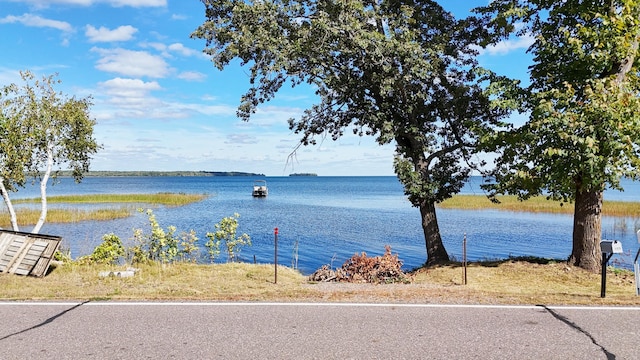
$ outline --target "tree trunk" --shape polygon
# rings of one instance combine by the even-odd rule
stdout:
[[[573,238],[573,247],[571,255],[569,259],[570,264],[583,268],[592,272],[597,273],[601,270],[601,254],[600,250],[601,232],[601,215],[603,200],[603,190],[591,190],[589,191],[578,191],[576,194],[574,215]]]
[[[50,146],[47,150],[47,164],[46,169],[40,182],[41,204],[41,213],[39,218],[36,224],[32,230],[32,233],[38,234],[45,222],[48,210],[47,201],[47,195],[46,193],[48,181],[53,167],[53,151]]]
[[[422,225],[425,239],[427,254],[427,265],[432,265],[445,263],[449,261],[449,257],[441,239],[436,214],[435,204],[433,202],[423,201],[419,207],[422,219]]]
[[[14,208],[10,199],[9,194],[5,186],[2,178],[0,178],[0,192],[5,203],[8,211],[10,215],[10,220],[13,231],[20,231],[17,220],[17,216]]]

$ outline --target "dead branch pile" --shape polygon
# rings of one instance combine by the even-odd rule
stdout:
[[[337,281],[337,278],[336,271],[332,270],[329,265],[323,265],[322,267],[309,276],[309,280],[311,281],[320,282],[324,282]]]
[[[397,254],[391,254],[391,248],[387,244],[384,256],[369,257],[363,252],[360,254],[355,254],[342,265],[342,267],[334,271],[327,265],[324,265],[309,277],[309,281],[327,282],[332,281],[347,282],[382,283],[411,282],[411,278],[401,270],[402,263]]]

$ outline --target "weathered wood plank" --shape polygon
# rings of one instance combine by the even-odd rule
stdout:
[[[41,256],[45,249],[47,248],[48,244],[47,242],[41,241],[33,238],[33,242],[29,250],[29,254],[37,254],[38,257]]]
[[[11,243],[11,238],[10,234],[4,233],[0,233],[0,254],[4,254],[4,253]]]
[[[31,275],[40,277],[46,275],[50,265],[55,253],[58,249],[62,240],[60,238],[56,239],[52,239],[46,240],[49,244],[36,264],[33,269]]]
[[[44,257],[51,259],[53,258],[55,253],[58,249],[61,241],[63,239],[59,238],[54,238],[50,239],[40,239],[41,241],[49,243],[42,255]]]
[[[23,252],[26,256],[26,251],[22,251],[30,244],[25,240],[27,239],[15,239],[12,244],[13,248],[15,244],[19,244],[19,245],[15,251],[15,254],[12,258],[7,265],[8,272],[12,274],[12,271],[16,262],[20,262],[23,256]]]
[[[48,243],[40,241],[33,238],[29,238],[26,240],[29,244],[26,249],[23,250],[23,255],[21,259],[15,266],[15,273],[21,275],[27,275],[30,273],[40,257],[44,249],[47,247]],[[33,260],[29,260],[30,257]]]
[[[20,275],[26,275],[41,276],[45,275],[49,267],[51,261],[60,244],[62,238],[48,235],[34,234],[10,231],[0,229],[0,271],[4,271]]]

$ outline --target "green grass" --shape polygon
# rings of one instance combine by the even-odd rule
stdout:
[[[48,209],[46,223],[74,223],[84,221],[104,221],[130,217],[135,208],[131,207],[118,207],[120,208],[89,210],[69,209]],[[16,216],[20,225],[34,225],[38,220],[40,213],[40,209],[20,209],[16,211]],[[11,227],[9,216],[5,210],[0,213],[0,227],[7,228]]]
[[[519,201],[516,196],[505,195],[496,197],[501,203],[492,203],[485,195],[456,195],[440,204],[439,208],[455,209],[476,210],[491,209],[509,211],[543,213],[552,213],[573,214],[574,210],[574,203],[563,203],[549,200],[541,196],[532,198],[526,201]],[[603,208],[603,215],[619,217],[640,217],[640,203],[636,202],[610,201],[604,201]]]
[[[48,203],[53,203],[85,204],[90,203],[94,204],[99,203],[144,203],[157,204],[169,206],[180,206],[203,200],[209,196],[205,194],[196,194],[174,193],[163,192],[152,194],[98,194],[76,195],[54,196],[47,198]],[[21,199],[13,201],[15,204],[24,203],[39,203],[41,198],[31,198],[29,199]]]
[[[116,204],[120,203],[129,204],[142,204],[172,206],[182,206],[205,199],[209,195],[201,194],[169,193],[158,193],[156,194],[98,194],[57,196],[47,197],[48,204]],[[74,223],[82,221],[104,221],[129,217],[136,210],[134,205],[128,206],[112,207],[101,209],[86,210],[78,209],[71,209],[49,208],[46,223]],[[40,208],[16,209],[18,222],[22,225],[32,225],[36,223],[40,215]],[[5,210],[0,212],[0,227],[10,227],[9,213]],[[14,204],[40,204],[40,198],[20,199],[13,201]]]
[[[506,260],[487,264],[473,263],[468,266],[468,283],[463,285],[461,264],[423,268],[411,274],[413,281],[408,284],[313,283],[297,271],[287,267],[279,266],[277,284],[275,280],[274,266],[268,264],[258,265],[242,263],[210,264],[177,263],[171,264],[152,263],[136,266],[140,271],[131,278],[99,277],[101,271],[125,270],[126,266],[118,267],[69,263],[57,266],[43,279],[0,273],[0,298],[7,300],[145,300],[178,301],[201,300],[205,301],[362,302],[399,303],[499,304],[596,305],[640,305],[640,298],[635,293],[633,273],[629,271],[610,272],[607,281],[607,298],[600,298],[600,275],[560,262],[538,262]]]

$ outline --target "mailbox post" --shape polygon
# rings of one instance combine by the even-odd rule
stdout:
[[[638,262],[638,259],[640,255],[640,248],[639,248],[634,260],[634,269],[636,288],[636,295],[640,295],[640,266]],[[640,230],[638,230],[636,234],[637,234],[638,243],[640,243]]]
[[[600,244],[602,255],[602,264],[601,287],[601,296],[603,299],[606,295],[606,272],[607,264],[610,259],[614,254],[618,254],[623,253],[622,246],[621,242],[614,240],[601,240]]]

